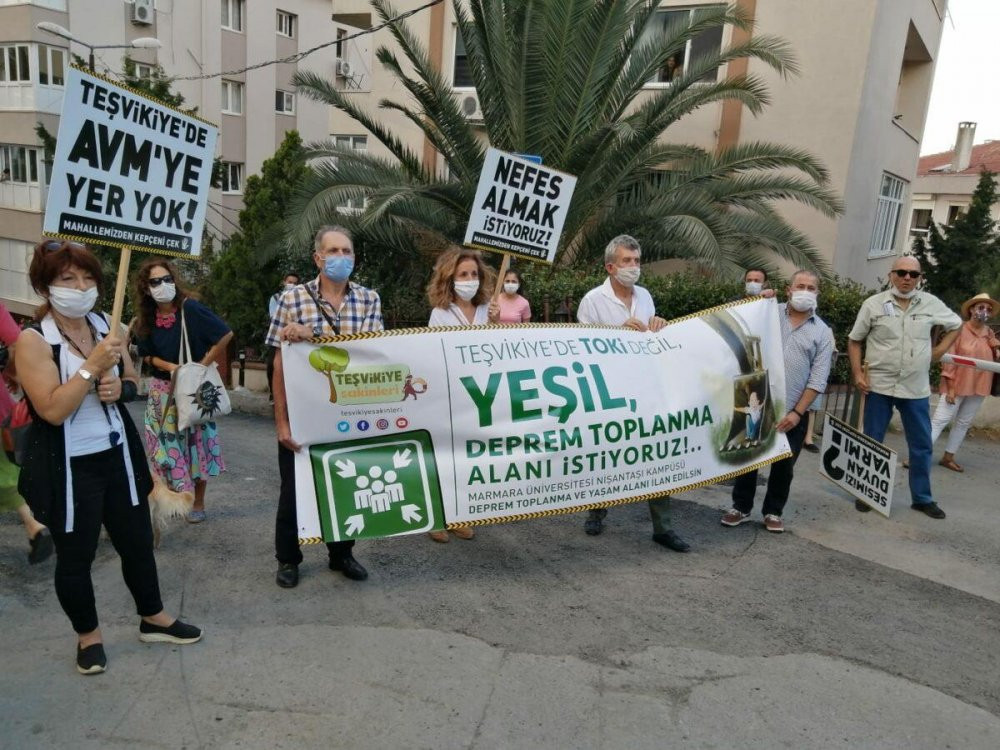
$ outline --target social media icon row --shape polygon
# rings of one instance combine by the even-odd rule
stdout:
[[[363,419],[357,421],[355,425],[356,429],[361,432],[367,432],[371,427],[371,423]],[[351,431],[351,423],[347,420],[340,420],[337,425],[338,432],[345,433]],[[395,420],[395,426],[399,429],[405,429],[409,424],[408,418],[400,417]],[[375,424],[376,428],[380,430],[385,430],[389,428],[389,421],[383,418],[379,418]]]

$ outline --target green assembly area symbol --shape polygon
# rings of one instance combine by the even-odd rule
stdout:
[[[422,429],[400,434],[313,445],[309,449],[324,541],[332,541],[389,536],[444,528],[442,498],[430,434]]]

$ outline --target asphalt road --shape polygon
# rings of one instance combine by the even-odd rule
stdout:
[[[110,543],[103,542],[93,570],[109,662],[108,673],[84,679],[73,668],[74,637],[51,589],[52,562],[30,569],[24,562],[25,542],[12,514],[0,520],[0,748],[779,748],[1000,748],[1000,528],[995,443],[970,441],[962,453],[965,475],[934,473],[935,491],[950,518],[935,522],[899,503],[890,520],[860,514],[816,473],[817,457],[803,454],[783,535],[768,535],[757,523],[730,530],[717,523],[728,489],[709,487],[675,499],[675,526],[695,547],[683,556],[653,545],[645,504],[612,509],[602,537],[584,536],[580,514],[480,529],[476,540],[439,545],[422,536],[360,542],[355,552],[372,576],[358,584],[326,569],[322,547],[307,548],[300,587],[285,591],[274,586],[273,516],[278,486],[273,428],[266,418],[232,414],[221,426],[229,471],[209,486],[206,524],[175,523],[166,533],[157,558],[166,608],[206,628],[204,642],[186,647],[140,644],[134,611]]]

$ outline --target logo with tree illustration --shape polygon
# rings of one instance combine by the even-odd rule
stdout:
[[[308,361],[311,368],[326,377],[329,390],[329,403],[349,405],[376,403],[388,403],[417,397],[427,391],[428,385],[425,379],[414,376],[406,365],[399,364],[352,366],[350,356],[346,349],[334,346],[318,346],[309,353]]]

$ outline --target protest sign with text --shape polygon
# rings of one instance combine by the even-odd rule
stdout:
[[[217,127],[93,74],[72,66],[67,75],[63,105],[43,227],[45,234],[105,245],[158,251],[180,256],[199,256],[217,134]]]
[[[489,148],[486,154],[464,240],[465,245],[550,263],[554,260],[576,182],[575,177],[541,165],[523,157]]]
[[[382,536],[518,519],[637,501],[718,481],[789,455],[787,439],[773,428],[784,411],[784,372],[776,305],[769,299],[730,305],[671,323],[656,334],[608,327],[528,325],[396,331],[285,345],[283,363],[292,436],[305,447],[295,456],[299,537],[311,541]],[[714,321],[719,316],[730,318],[763,347],[756,373],[747,375]]]
[[[880,513],[888,517],[890,513],[897,461],[897,455],[893,450],[853,428],[846,423],[827,414],[825,420],[821,454],[822,458],[820,473],[848,492]]]

